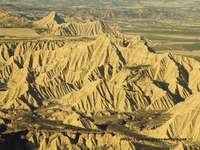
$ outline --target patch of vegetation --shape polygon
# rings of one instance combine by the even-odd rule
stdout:
[[[141,110],[137,111],[132,115],[135,116],[134,120],[133,120],[129,122],[128,123],[131,128],[135,128],[140,130],[147,129],[154,129],[160,126],[170,119],[170,114],[165,113],[167,112],[161,111],[152,111]]]

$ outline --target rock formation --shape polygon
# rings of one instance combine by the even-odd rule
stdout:
[[[33,23],[36,28],[36,29],[40,29],[40,31],[43,31],[49,34],[59,36],[95,36],[99,35],[103,33],[107,33],[115,35],[120,34],[118,33],[117,33],[108,25],[102,21],[88,21],[90,20],[83,21],[79,21],[75,19],[69,19],[60,16],[55,12],[50,12],[49,15],[45,17],[40,20],[36,21]]]
[[[4,39],[0,41],[0,149],[6,149],[10,150],[21,149],[29,150],[74,149],[111,149],[115,150],[122,149],[139,150],[143,149],[158,150],[168,149],[181,150],[187,150],[200,149],[200,104],[199,100],[200,84],[200,63],[194,59],[175,55],[168,53],[160,54],[153,51],[145,40],[139,36],[129,36],[123,35],[113,29],[103,21],[86,21],[64,17],[52,11],[49,15],[37,21],[32,22],[35,30],[42,36],[34,39],[24,39],[10,40]],[[0,18],[7,16],[13,17],[18,21],[21,19],[10,15],[12,14],[1,13]],[[21,18],[22,24],[27,21]]]

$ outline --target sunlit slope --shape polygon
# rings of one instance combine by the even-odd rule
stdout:
[[[61,36],[95,36],[99,35],[103,33],[107,33],[115,35],[117,35],[117,32],[113,30],[110,26],[102,21],[88,21],[90,20],[82,21],[78,21],[75,19],[68,19],[58,15],[56,12],[51,12],[45,17],[40,20],[36,21],[33,23],[36,29],[41,30],[41,32],[47,33],[52,35]]]
[[[118,38],[105,34],[92,41],[59,41],[59,40],[22,41],[23,42],[9,43],[8,41],[0,44],[1,55],[0,55],[0,102],[1,109],[4,109],[3,114],[6,110],[12,110],[8,115],[15,113],[8,118],[16,120],[15,122],[11,122],[10,128],[21,131],[23,129],[29,130],[31,127],[35,132],[29,133],[28,140],[32,141],[33,144],[36,145],[36,141],[39,149],[55,148],[55,147],[63,148],[66,143],[70,147],[78,146],[80,144],[89,148],[99,147],[100,148],[107,143],[115,149],[122,149],[125,146],[127,149],[138,149],[140,146],[151,148],[165,148],[171,146],[161,141],[149,143],[148,140],[142,144],[139,141],[146,133],[149,137],[180,137],[191,139],[190,142],[198,142],[200,136],[198,132],[199,129],[198,123],[199,113],[198,113],[198,100],[200,78],[196,75],[199,74],[200,63],[192,59],[171,54],[158,54],[152,51],[140,37],[133,37],[125,40],[122,38]],[[160,121],[160,125],[156,125],[156,118],[149,117],[147,118],[147,124],[152,124],[153,128],[137,127],[148,115],[149,112],[165,111],[171,115],[166,121]],[[125,137],[136,138],[134,143],[121,140]],[[37,132],[35,130],[55,131],[47,137],[46,133]],[[139,118],[139,124],[135,126],[141,130],[135,131],[133,123]],[[25,117],[21,117],[14,114],[17,114],[12,111],[25,111],[21,115]],[[147,114],[142,117],[142,113],[134,115],[135,111],[141,110]],[[170,144],[173,147],[182,145]],[[161,119],[166,117],[160,113]],[[66,136],[63,132],[69,133],[69,136]],[[31,118],[36,121],[33,121],[33,126],[30,119]],[[46,143],[47,139],[53,139]],[[75,142],[75,145],[69,143]],[[5,126],[7,123],[3,123]]]
[[[96,111],[95,106],[91,106],[90,99],[88,99],[90,94],[95,95],[100,98],[91,97],[91,101],[95,101],[100,100],[99,104],[106,99],[105,106],[101,105],[96,105],[101,110],[116,110],[125,111],[130,105],[130,111],[140,108],[153,109],[167,109],[172,107],[177,103],[184,100],[188,96],[199,91],[199,80],[197,75],[199,63],[194,60],[185,57],[175,56],[171,54],[157,54],[149,51],[144,42],[137,38],[132,41],[125,47],[119,39],[109,38],[105,35],[90,43],[84,42],[79,42],[69,45],[62,41],[37,41],[16,43],[13,51],[10,47],[9,43],[1,43],[1,81],[8,84],[8,91],[4,91],[5,101],[9,101],[9,93],[14,90],[9,90],[9,85],[12,83],[18,85],[18,74],[21,74],[20,78],[24,77],[24,82],[40,93],[42,99],[46,99],[59,98],[58,102],[64,101],[67,105],[72,103],[64,99],[69,99],[69,101],[73,101],[75,106],[79,107],[86,102],[89,101],[88,107],[83,107],[83,111],[90,111],[89,107]],[[68,83],[74,87],[76,82],[81,82],[80,89],[72,88],[77,92],[70,91],[68,95],[65,92],[67,87],[61,90],[58,86],[64,86]],[[13,96],[19,97],[23,93],[27,95],[19,90],[18,94]],[[118,105],[118,100],[122,103],[124,100],[124,105]],[[51,91],[51,86],[57,89]],[[17,86],[10,86],[12,88],[17,88]],[[57,86],[53,85],[54,81]],[[79,96],[79,93],[84,95]],[[120,95],[115,95],[116,92]],[[82,92],[86,90],[88,92]],[[76,97],[80,97],[80,100]]]

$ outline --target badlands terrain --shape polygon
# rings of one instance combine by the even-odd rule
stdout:
[[[106,12],[91,8],[87,10],[81,4],[85,2],[80,0],[79,4],[81,8],[71,7],[77,16],[65,15],[63,8],[59,5],[59,12],[43,10],[43,1],[38,9],[33,9],[31,3],[35,1],[23,2],[23,8],[28,10],[18,11],[22,4],[19,0],[14,3],[2,1],[0,16],[0,150],[91,150],[200,150],[200,76],[200,62],[196,58],[200,57],[198,45],[193,49],[176,50],[171,51],[174,47],[173,42],[169,50],[162,41],[159,51],[152,42],[142,31],[142,37],[135,32],[127,30],[127,26],[121,26],[115,15],[128,15],[126,10],[122,10],[121,14],[112,10],[104,16]],[[195,37],[186,35],[179,38],[176,33],[173,38],[181,39],[198,40],[198,33],[195,29]],[[135,1],[134,6],[141,7],[150,6],[155,3],[143,0],[141,4]],[[198,4],[198,1],[185,1],[182,5],[190,8]],[[103,1],[98,5],[109,7],[111,1]],[[162,37],[170,39],[172,30],[167,34],[160,33]],[[119,0],[112,5],[115,9],[123,1]],[[130,24],[129,28],[134,30],[134,22],[127,22],[123,24]],[[164,7],[164,0],[157,5],[151,7]],[[198,29],[198,20],[190,27]],[[187,20],[180,32],[186,32]],[[128,7],[129,0],[123,2],[123,7]],[[52,8],[53,1],[49,1],[48,7]],[[167,7],[172,7],[175,2],[170,2]],[[138,22],[138,27],[142,28],[142,22]],[[176,18],[170,18],[173,25]],[[92,6],[97,3],[87,1]],[[91,17],[78,16],[79,13]],[[108,14],[114,16],[112,20]],[[104,18],[105,21],[96,18]],[[70,1],[65,1],[70,5]]]
[[[9,10],[15,14],[19,14],[24,17],[33,20],[37,20],[47,15],[51,10],[58,12],[63,15],[68,17],[89,19],[98,20],[103,20],[111,25],[115,27],[120,31],[125,34],[131,35],[140,35],[145,37],[149,39],[152,47],[157,50],[160,51],[166,50],[174,53],[174,50],[182,51],[183,55],[186,50],[200,50],[200,19],[200,1],[198,0],[129,0],[59,0],[48,0],[48,4],[45,0],[0,0],[0,8],[5,10]],[[199,56],[194,58],[199,59]]]

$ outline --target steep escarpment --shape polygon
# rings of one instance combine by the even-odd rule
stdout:
[[[48,28],[48,27],[63,23],[64,23],[64,19],[57,14],[57,13],[53,11],[54,12],[51,12],[45,17],[40,20],[34,22],[34,25],[39,28]]]
[[[103,33],[107,33],[115,35],[120,34],[115,31],[107,24],[102,21],[92,21],[88,20],[84,21],[84,20],[71,19],[60,16],[55,12],[51,12],[50,14],[40,20],[36,21],[33,23],[35,27],[38,32],[43,33],[47,33],[52,35],[61,36],[95,36],[99,35]]]
[[[188,149],[193,146],[194,142],[199,142],[199,128],[198,123],[199,117],[198,98],[200,78],[196,75],[200,73],[200,64],[193,59],[180,56],[173,55],[169,53],[163,54],[159,54],[152,52],[143,40],[139,37],[135,37],[128,39],[118,38],[111,35],[104,34],[93,40],[70,41],[66,40],[60,41],[43,41],[43,40],[14,43],[5,42],[0,45],[0,104],[1,108],[0,113],[0,122],[2,130],[3,139],[10,138],[20,135],[27,141],[23,145],[30,147],[40,149],[49,149],[53,148],[58,149],[82,149],[86,148],[93,149],[97,148],[104,149],[168,149],[181,147],[187,145]],[[178,145],[173,140],[165,141],[158,138],[186,138],[182,145]],[[4,146],[7,143],[1,142]]]

